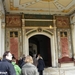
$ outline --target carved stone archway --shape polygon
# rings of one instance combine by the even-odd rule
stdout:
[[[30,30],[32,31],[26,34],[25,35],[25,40],[24,38],[25,45],[24,46],[23,53],[25,53],[25,55],[29,55],[29,43],[28,42],[29,38],[35,35],[40,35],[38,34],[44,35],[50,38],[51,40],[51,55],[52,59],[51,57],[52,61],[52,67],[56,67],[57,66],[56,63],[56,57],[55,59],[56,55],[55,48],[54,38],[54,34],[50,32],[42,30],[40,32],[34,29],[35,30]]]

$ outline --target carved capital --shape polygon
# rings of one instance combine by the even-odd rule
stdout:
[[[25,23],[25,19],[22,19],[22,24],[24,27]]]
[[[2,23],[2,27],[4,30],[5,26],[5,23]]]
[[[73,30],[75,28],[75,24],[71,24],[71,29]]]
[[[3,19],[5,18],[5,14],[3,14],[0,10],[0,18]]]

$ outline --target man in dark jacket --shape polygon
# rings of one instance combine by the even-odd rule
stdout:
[[[3,59],[0,63],[0,75],[16,75],[15,69],[14,68],[12,64],[11,65],[12,55],[9,51],[6,51],[3,56]]]
[[[37,66],[39,74],[39,75],[43,75],[43,71],[45,67],[45,64],[43,59],[39,53],[37,58],[38,62],[38,65]]]

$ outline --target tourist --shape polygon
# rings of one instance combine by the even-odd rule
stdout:
[[[34,64],[33,66],[33,61],[32,57],[28,55],[25,60],[25,65],[23,65],[22,70],[22,75],[38,75],[38,71],[36,66]]]
[[[1,62],[0,63],[0,75],[16,75],[16,73],[14,67],[11,63],[12,57],[12,53],[11,55],[10,51],[6,51],[3,56],[3,58]]]
[[[14,57],[12,57],[12,63],[16,72],[16,75],[20,75],[21,73],[21,69],[16,63],[16,58]]]
[[[39,53],[37,58],[38,62],[38,65],[37,66],[39,74],[39,75],[43,75],[43,72],[45,65],[44,61],[41,55]]]
[[[33,63],[37,68],[38,61],[36,57],[36,54],[34,54],[33,57]]]
[[[19,64],[20,68],[22,68],[22,66],[26,63],[24,62],[26,57],[25,58],[25,54],[23,54],[22,59],[21,57],[18,61],[18,66]]]

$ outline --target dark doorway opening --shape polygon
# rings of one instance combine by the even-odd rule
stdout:
[[[52,67],[52,63],[50,62],[52,62],[51,57],[51,41],[50,43],[51,39],[44,35],[36,35],[29,38],[29,53],[32,57],[34,53],[35,54],[36,53],[37,54],[41,54],[42,58],[43,57],[46,67]]]

